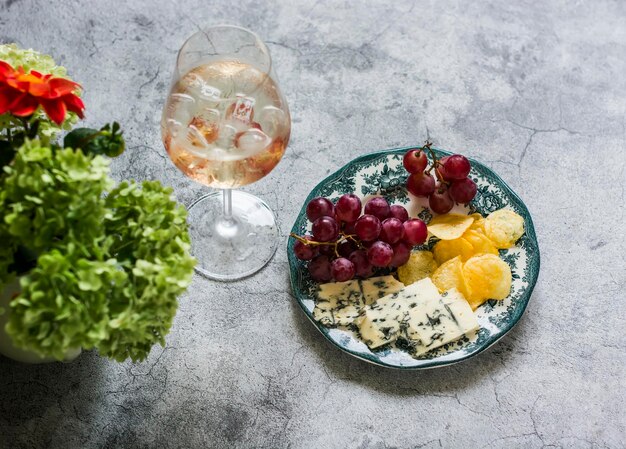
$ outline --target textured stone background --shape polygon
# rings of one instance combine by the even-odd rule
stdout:
[[[222,285],[197,277],[184,298],[165,349],[155,348],[147,362],[116,364],[89,352],[70,365],[21,366],[0,357],[0,448],[226,447],[363,448],[422,447],[490,448],[537,447],[626,448],[626,329],[625,188],[626,144],[626,1],[461,2],[339,1],[185,1],[185,8],[168,1],[49,1],[7,0],[0,2],[0,41],[12,41],[53,54],[85,88],[89,125],[114,119],[124,123],[129,150],[112,164],[115,178],[158,179],[173,186],[180,200],[187,203],[204,191],[183,177],[166,158],[159,136],[158,121],[178,46],[201,25],[229,22],[253,28],[268,42],[294,120],[292,138],[284,160],[269,177],[245,189],[266,199],[279,215],[284,239],[305,197],[318,180],[358,155],[379,149],[421,143],[428,135],[437,146],[463,152],[490,164],[525,200],[534,218],[542,251],[542,272],[526,315],[512,332],[490,351],[462,364],[426,372],[399,372],[368,365],[338,351],[321,337],[291,299],[285,251],[281,250],[266,270],[243,282]]]

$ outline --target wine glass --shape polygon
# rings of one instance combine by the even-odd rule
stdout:
[[[170,159],[185,175],[202,184],[222,190],[206,194],[197,200],[187,209],[193,255],[199,261],[195,270],[210,278],[220,280],[235,280],[251,275],[266,265],[275,253],[278,243],[278,229],[273,212],[264,201],[250,194],[233,189],[255,182],[267,175],[281,160],[289,140],[291,123],[288,106],[279,89],[268,48],[254,32],[237,26],[221,25],[207,28],[191,36],[179,50],[172,83],[161,120],[162,139]]]

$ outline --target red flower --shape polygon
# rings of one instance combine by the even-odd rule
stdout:
[[[80,89],[80,85],[67,79],[56,77],[50,74],[45,75],[33,70],[26,74],[21,66],[17,70],[7,63],[0,60],[0,114],[9,113],[19,117],[25,117],[33,114],[40,105],[51,120],[59,125],[64,121],[67,110],[75,113],[83,119],[84,103],[74,92]]]

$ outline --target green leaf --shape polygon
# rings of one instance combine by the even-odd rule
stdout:
[[[98,291],[102,286],[99,274],[92,270],[92,271],[83,270],[78,273],[79,280],[78,285],[79,289],[86,291]]]
[[[4,140],[0,140],[0,168],[5,166],[9,164],[13,159],[16,153],[16,151],[10,141]]]
[[[85,153],[115,157],[123,153],[125,147],[125,143],[118,122],[112,124],[108,124],[98,130],[87,128],[76,128],[66,135],[64,141],[64,146],[69,148],[80,149]]]

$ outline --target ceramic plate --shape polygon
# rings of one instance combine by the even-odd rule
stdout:
[[[525,219],[525,233],[514,248],[500,251],[501,258],[510,265],[514,277],[510,295],[503,301],[490,300],[475,311],[481,328],[474,336],[453,342],[416,359],[396,346],[371,351],[352,331],[326,327],[314,320],[312,314],[315,304],[316,282],[311,280],[305,263],[297,259],[293,253],[294,239],[289,238],[288,255],[292,288],[295,298],[305,314],[329,341],[340,349],[356,357],[381,366],[406,369],[418,369],[438,367],[462,361],[483,351],[498,341],[518,322],[525,310],[536,282],[540,265],[540,256],[534,228],[530,213],[522,201],[498,175],[480,163],[470,159],[472,166],[470,176],[478,185],[478,192],[469,207],[455,206],[452,212],[468,213],[479,212],[484,216],[503,207],[511,208]],[[358,194],[364,202],[371,196],[384,195],[390,203],[404,205],[412,217],[418,216],[427,222],[432,218],[425,201],[408,194],[405,187],[407,173],[402,164],[403,156],[409,147],[378,152],[357,158],[318,184],[307,197],[291,232],[302,235],[311,229],[305,213],[306,205],[313,197],[322,196],[335,201],[344,193]],[[434,150],[439,158],[451,153],[441,150]]]

